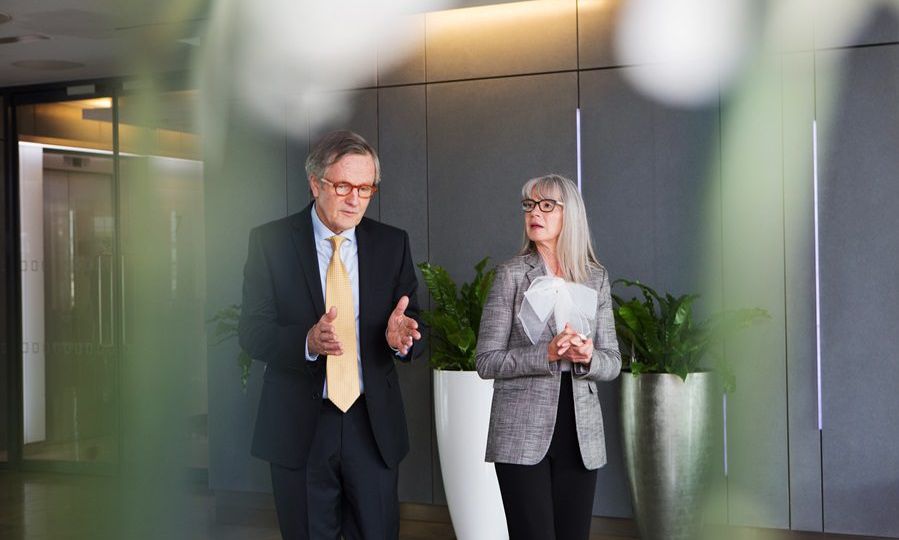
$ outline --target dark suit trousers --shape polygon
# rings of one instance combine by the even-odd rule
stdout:
[[[536,465],[524,465],[501,463],[495,465],[511,540],[588,540],[597,475],[597,470],[587,470],[584,466],[577,437],[571,376],[565,371],[562,377],[556,421],[553,436],[546,456]]]
[[[364,395],[344,414],[329,401],[325,400],[313,442],[307,469],[307,493],[309,509],[310,537],[314,540],[336,540],[341,533],[346,540],[366,539],[393,540],[399,536],[399,513],[397,487],[398,476],[396,468],[388,468],[382,459],[374,438],[365,401]]]
[[[388,468],[382,460],[372,432],[364,395],[344,414],[328,400],[324,400],[305,470],[294,470],[273,466],[272,475],[280,527],[285,540],[336,540],[342,535],[345,540],[396,540],[399,533],[399,514],[397,490],[397,468]]]

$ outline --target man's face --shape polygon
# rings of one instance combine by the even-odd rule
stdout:
[[[375,164],[371,155],[347,154],[326,169],[324,177],[327,181],[321,183],[319,178],[310,178],[310,187],[316,203],[316,212],[324,224],[333,232],[337,234],[354,227],[360,222],[371,199],[361,198],[356,189],[352,189],[349,194],[341,196],[336,194],[334,185],[345,182],[354,186],[374,185],[375,175]]]

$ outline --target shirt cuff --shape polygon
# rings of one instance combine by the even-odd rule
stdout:
[[[308,344],[308,336],[305,341],[305,352],[304,352],[306,360],[310,362],[317,361],[318,359],[318,355],[311,355],[309,351]]]

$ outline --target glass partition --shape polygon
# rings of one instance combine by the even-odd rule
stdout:
[[[115,464],[118,451],[117,336],[115,326],[121,311],[116,299],[120,270],[116,264],[116,239],[114,198],[115,178],[110,98],[82,100],[17,106],[18,156],[21,248],[23,460]]]

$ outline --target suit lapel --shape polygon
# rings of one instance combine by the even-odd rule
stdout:
[[[367,329],[371,328],[371,324],[365,324],[366,318],[372,314],[379,313],[381,308],[373,305],[372,290],[372,280],[376,279],[376,252],[367,218],[363,218],[356,228],[356,234],[358,262],[359,301],[360,345],[363,362],[367,356],[365,346],[371,340]],[[363,374],[367,373],[363,369]]]
[[[365,314],[372,313],[371,298],[369,293],[371,292],[371,285],[370,280],[374,274],[374,254],[371,244],[371,234],[367,223],[367,219],[364,218],[356,228],[356,236],[358,255],[359,304],[360,314],[360,322]]]
[[[293,222],[292,238],[303,273],[308,288],[317,314],[324,314],[325,311],[320,272],[311,219],[312,204],[297,214]]]

